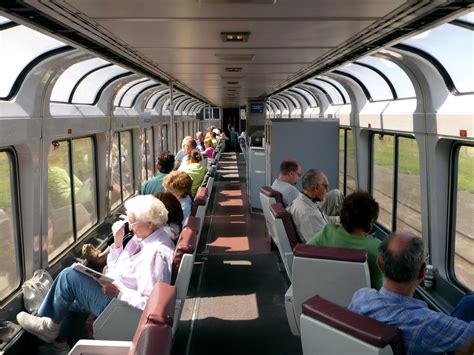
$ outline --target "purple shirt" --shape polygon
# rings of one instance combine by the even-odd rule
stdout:
[[[134,307],[143,309],[154,286],[158,282],[170,283],[172,266],[173,255],[175,246],[165,228],[159,228],[146,238],[142,240],[134,236],[125,247],[116,248],[112,245],[107,260],[107,269],[105,274],[113,278],[122,284],[121,291],[116,298],[125,302]]]

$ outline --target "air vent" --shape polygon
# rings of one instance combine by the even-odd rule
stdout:
[[[223,42],[248,42],[249,36],[250,36],[250,32],[221,32],[221,38]]]
[[[240,72],[242,71],[242,67],[226,67],[226,72]]]
[[[227,81],[227,84],[230,85],[235,85],[239,83],[238,81]]]
[[[255,54],[242,54],[222,53],[217,53],[214,55],[222,61],[233,62],[245,62],[254,60]]]

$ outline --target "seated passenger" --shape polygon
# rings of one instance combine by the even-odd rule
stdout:
[[[212,144],[212,145],[215,150],[218,146],[218,142],[219,144],[217,137],[217,133],[214,131],[213,130],[210,134],[211,138],[210,137]]]
[[[180,202],[183,212],[183,225],[186,225],[189,217],[191,213],[192,202],[191,193],[191,189],[193,181],[189,175],[184,172],[179,171],[175,171],[166,176],[163,182],[163,187],[164,185],[166,191],[172,193]]]
[[[196,134],[196,143],[197,149],[201,152],[203,152],[205,150],[204,143],[205,140],[202,131],[198,131]]]
[[[327,216],[322,209],[321,205],[325,200],[326,195],[328,188],[328,180],[325,174],[317,170],[311,169],[302,177],[302,182],[303,192],[299,193],[297,197],[287,209],[291,214],[300,239],[306,243],[312,236],[321,231],[326,224],[335,223],[339,222],[339,216]]]
[[[146,182],[142,187],[140,191],[141,195],[151,194],[155,194],[159,192],[164,192],[164,188],[162,184],[164,177],[172,171],[174,164],[174,155],[167,151],[160,152],[156,166],[157,170],[159,171],[157,175]]]
[[[210,139],[208,139],[204,141],[205,149],[202,153],[202,154],[207,156],[210,160],[211,159],[213,158],[213,154],[215,149],[213,148],[212,143]]]
[[[356,291],[348,308],[353,311],[399,328],[401,332],[405,350],[407,354],[420,354],[443,353],[449,351],[460,351],[466,354],[472,354],[474,350],[474,295],[468,295],[461,299],[451,316],[438,312],[429,309],[427,304],[421,300],[413,298],[416,288],[424,279],[426,267],[424,247],[422,239],[412,234],[406,233],[396,233],[384,239],[378,248],[380,253],[377,259],[377,263],[383,274],[383,287],[378,291],[373,289],[365,288]]]
[[[58,275],[40,307],[38,316],[31,315],[25,312],[20,312],[17,316],[18,323],[26,330],[46,342],[51,343],[66,330],[61,325],[67,321],[71,312],[92,313],[97,316],[103,311],[114,297],[134,307],[143,309],[154,286],[159,281],[167,283],[171,282],[171,270],[174,248],[175,247],[168,234],[163,227],[168,219],[168,212],[162,202],[150,195],[135,197],[125,202],[125,206],[129,223],[134,235],[125,248],[123,247],[124,227],[125,221],[117,221],[112,228],[114,235],[114,242],[108,255],[106,275],[115,280],[114,282],[98,281],[70,267],[66,268]]]
[[[372,288],[379,289],[382,287],[382,275],[377,266],[376,260],[378,253],[378,247],[381,241],[369,234],[378,217],[379,209],[379,205],[369,193],[360,191],[353,193],[346,197],[342,205],[342,209],[340,215],[340,221],[342,225],[336,224],[326,224],[323,229],[309,240],[306,244],[333,247],[360,249],[368,251],[368,263],[370,274]]]
[[[187,167],[188,163],[188,155],[192,153],[194,151],[198,151],[196,147],[196,142],[191,136],[187,136],[183,139],[182,144],[182,150],[179,152],[183,152],[182,158],[181,159],[176,161],[175,167],[177,167],[177,170],[181,171],[185,171]]]
[[[160,192],[155,194],[155,197],[162,201],[168,211],[168,217],[167,224],[169,231],[171,239],[175,242],[177,241],[182,229],[183,225],[183,211],[181,205],[179,201],[172,193],[168,192]]]
[[[285,207],[290,205],[297,196],[298,196],[299,192],[295,186],[301,174],[301,166],[298,161],[292,160],[283,160],[280,165],[280,172],[278,177],[271,186],[273,189],[279,191],[282,195],[283,200]]]
[[[202,158],[201,153],[195,151],[188,155],[188,162],[186,170],[184,170],[193,180],[191,191],[192,199],[195,196],[198,189],[201,185],[207,172],[207,168],[203,167],[201,164]]]

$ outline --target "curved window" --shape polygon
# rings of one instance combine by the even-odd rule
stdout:
[[[6,24],[7,23],[12,22],[11,20],[5,17],[1,16],[0,17],[0,25]]]
[[[20,74],[34,59],[47,52],[61,47],[65,47],[64,43],[23,26],[17,26],[0,31],[0,98],[6,99],[10,94],[16,81]]]
[[[413,85],[411,81],[405,72],[396,64],[388,60],[371,56],[368,56],[356,61],[364,64],[369,65],[379,70],[385,74],[390,81],[394,87],[398,98],[410,98],[415,97],[415,93]]]
[[[51,101],[68,103],[72,92],[74,88],[81,78],[89,72],[101,66],[109,64],[108,62],[102,59],[98,58],[94,58],[73,65],[67,68],[61,75],[58,79],[53,88],[51,96]]]
[[[300,94],[306,98],[309,107],[317,107],[317,102],[314,96],[306,89],[296,87],[291,89],[292,90],[299,93]]]
[[[148,81],[148,79],[139,78],[131,81],[123,85],[118,91],[114,99],[114,106],[119,106],[121,101],[123,97],[130,88],[142,82]]]
[[[146,107],[148,109],[153,109],[156,105],[159,99],[168,93],[169,93],[169,89],[165,89],[155,93],[147,100]]]
[[[473,291],[474,289],[474,225],[472,221],[474,214],[474,146],[459,146],[455,151],[456,170],[455,177],[455,198],[453,207],[455,211],[454,236],[454,274],[457,280]]]
[[[133,104],[136,97],[140,92],[146,88],[157,84],[155,82],[151,80],[147,80],[133,86],[124,94],[122,100],[121,98],[120,106],[123,107],[132,107]]]
[[[469,24],[474,25],[474,11],[471,11],[471,12],[465,15],[458,18],[457,20],[458,20],[469,23]]]
[[[0,226],[2,233],[0,238],[2,246],[0,250],[0,301],[4,299],[20,286],[21,278],[21,266],[19,238],[17,228],[17,219],[15,209],[15,201],[16,203],[15,193],[14,164],[13,155],[5,151],[0,151],[0,178],[2,182],[0,185]],[[39,238],[35,238],[36,248],[39,249]]]
[[[335,87],[341,99],[340,103],[336,103],[338,104],[342,104],[351,103],[349,95],[344,87],[337,81],[329,77],[325,76],[319,76],[313,79],[318,80],[326,82]],[[334,104],[336,104],[335,101]]]
[[[474,63],[474,31],[458,26],[450,24],[445,24],[424,32],[407,40],[402,43],[416,48],[426,52],[439,61],[446,70],[451,78],[457,91],[463,93],[474,92],[474,67],[472,63]]]
[[[370,98],[375,101],[386,100],[393,100],[394,98],[388,84],[378,73],[371,69],[358,65],[353,64],[349,64],[338,69],[338,71],[349,74],[357,78],[361,82],[362,82],[369,92],[370,94]]]
[[[327,82],[320,80],[316,79],[312,79],[306,82],[307,86],[308,85],[314,86],[325,94],[329,96],[329,100],[331,104],[336,105],[344,104],[343,103],[343,99],[340,93],[334,86]]]
[[[100,89],[112,78],[119,75],[123,74],[127,72],[127,70],[117,66],[113,65],[114,66],[105,67],[91,73],[81,81],[74,94],[72,101],[72,103],[81,104],[94,104],[94,102]]]
[[[58,141],[51,144],[48,157],[48,260],[52,260],[97,222],[97,210],[95,162],[95,151],[93,138],[81,138],[72,140]]]

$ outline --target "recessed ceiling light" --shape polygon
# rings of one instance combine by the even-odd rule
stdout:
[[[255,54],[239,53],[215,53],[215,55],[218,59],[222,61],[233,62],[238,62],[251,61],[255,58]]]
[[[221,32],[221,38],[223,42],[247,42],[249,38],[250,34],[250,32]]]

